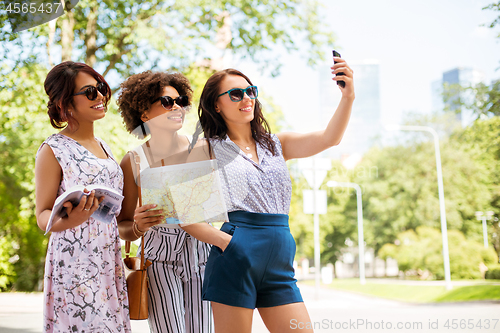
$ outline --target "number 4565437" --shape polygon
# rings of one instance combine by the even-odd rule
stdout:
[[[475,329],[473,328],[480,329],[495,329],[500,319],[467,319],[469,320],[463,319],[448,319],[443,326],[447,329]]]
[[[13,14],[18,14],[22,13],[25,14],[29,13],[34,14],[38,13],[49,14],[53,13],[58,11],[60,6],[61,6],[61,2],[49,3],[40,3],[42,4],[25,2],[23,3],[12,2],[7,6],[6,10],[8,14],[15,13]]]

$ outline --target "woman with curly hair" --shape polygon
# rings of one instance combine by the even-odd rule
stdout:
[[[258,100],[258,91],[247,76],[234,69],[227,69],[216,73],[209,78],[203,90],[198,111],[202,129],[212,148],[218,163],[230,222],[222,225],[221,230],[233,236],[226,247],[213,246],[207,263],[203,291],[203,299],[211,301],[214,314],[215,332],[220,333],[251,333],[253,312],[256,307],[270,332],[293,332],[298,328],[311,333],[309,325],[298,326],[291,323],[307,323],[311,322],[294,277],[293,261],[295,253],[295,243],[288,226],[288,215],[291,197],[291,182],[285,160],[311,156],[340,143],[349,120],[354,98],[353,79],[352,71],[343,59],[335,58],[336,63],[332,68],[332,74],[345,73],[332,78],[336,81],[344,81],[345,85],[338,85],[343,95],[338,107],[325,130],[305,134],[293,133],[271,134],[261,110],[262,106]]]
[[[152,332],[180,332],[205,333],[213,331],[212,316],[209,302],[203,302],[201,298],[202,281],[209,252],[211,246],[203,241],[221,246],[229,241],[229,236],[205,223],[198,223],[180,228],[178,224],[165,224],[165,217],[162,211],[150,203],[137,208],[138,196],[138,188],[135,178],[137,156],[139,158],[141,174],[145,169],[184,163],[195,153],[189,149],[190,143],[188,137],[177,134],[183,125],[184,117],[192,99],[192,91],[188,79],[181,74],[146,71],[132,76],[121,84],[121,92],[117,102],[128,131],[143,139],[149,134],[149,140],[135,148],[124,157],[121,163],[125,178],[123,206],[118,219],[120,234],[123,239],[133,241],[144,235],[144,257],[153,263],[147,269],[149,284],[149,325]],[[185,231],[190,232],[201,240],[196,239]],[[196,151],[206,153],[203,149],[199,150],[197,145]]]
[[[91,217],[104,197],[96,198],[93,190],[88,196],[84,195],[75,207],[70,201],[65,202],[66,216],[55,221],[52,225],[45,263],[44,290],[44,332],[131,332],[125,278],[121,256],[121,247],[116,218],[109,224],[96,221]],[[103,185],[121,193],[123,186],[123,174],[108,145],[94,135],[94,122],[104,118],[111,91],[103,77],[86,64],[68,61],[55,66],[48,74],[44,84],[45,90],[49,97],[48,114],[53,127],[62,130],[46,139],[38,150],[35,167],[36,199],[36,214],[38,226],[45,232],[56,198],[74,185]]]

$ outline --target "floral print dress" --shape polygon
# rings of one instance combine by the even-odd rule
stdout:
[[[121,255],[121,247],[116,218],[109,224],[99,222],[90,217],[86,222],[74,228],[52,233],[49,241],[45,264],[44,287],[44,332],[131,332],[125,278]],[[116,190],[121,193],[123,189],[123,174],[106,143],[98,139],[108,156],[107,160],[98,158],[76,141],[61,134],[54,134],[42,143],[49,145],[61,167],[63,175],[58,195],[75,185],[101,184]]]

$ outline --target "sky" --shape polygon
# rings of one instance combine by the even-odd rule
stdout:
[[[495,37],[500,33],[500,26],[492,29],[482,25],[491,23],[500,13],[496,11],[482,9],[494,0],[425,0],[419,1],[383,0],[379,1],[365,0],[339,1],[335,0],[322,0],[325,5],[325,22],[329,23],[336,36],[335,47],[349,63],[357,63],[369,59],[378,61],[380,68],[380,86],[382,123],[400,123],[406,113],[414,113],[427,114],[431,112],[431,82],[441,79],[443,72],[458,67],[470,67],[484,72],[487,82],[500,78],[500,39]],[[272,78],[266,74],[260,75],[253,64],[245,63],[232,64],[242,69],[262,91],[274,98],[274,102],[281,106],[288,124],[292,130],[298,131],[309,130],[303,126],[307,109],[316,107],[313,101],[319,99],[318,90],[318,71],[308,67],[305,59],[296,53],[279,55],[283,64],[280,77]],[[331,48],[325,48],[325,54],[331,55]],[[325,124],[316,124],[317,130]],[[334,84],[331,89],[337,89]]]

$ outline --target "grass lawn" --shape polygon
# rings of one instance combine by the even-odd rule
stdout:
[[[500,285],[493,285],[490,283],[499,283],[500,280],[490,280],[470,281],[472,285],[460,286],[455,286],[448,292],[444,286],[426,285],[424,281],[421,285],[410,285],[391,283],[389,279],[386,283],[377,283],[371,282],[368,278],[365,285],[360,285],[359,279],[336,279],[329,285],[321,285],[324,287],[359,293],[379,297],[408,302],[417,302],[421,303],[436,302],[452,302],[482,300],[500,300]],[[314,285],[314,281],[301,281],[310,285]]]

